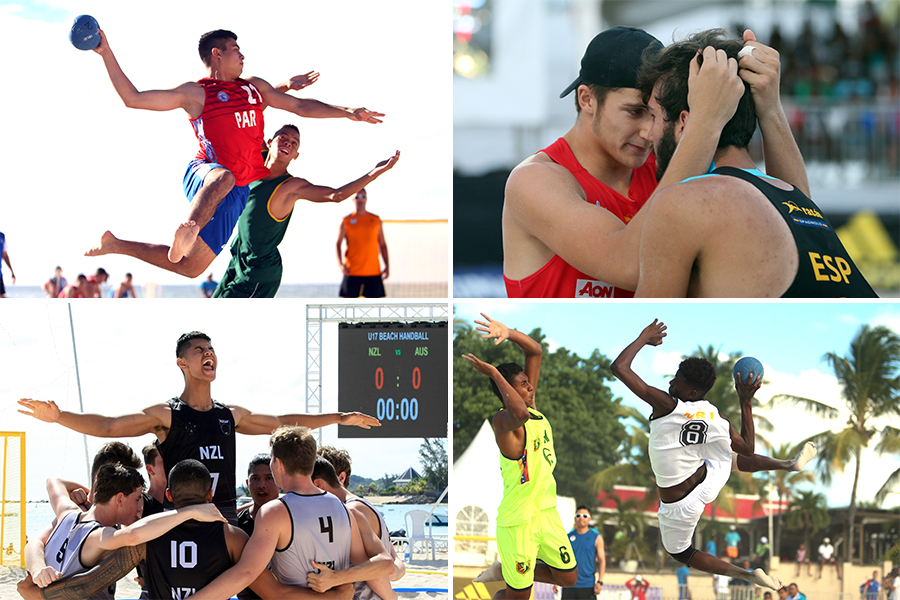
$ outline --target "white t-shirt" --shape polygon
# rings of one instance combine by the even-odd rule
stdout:
[[[887,596],[888,600],[900,600],[900,589],[897,587],[900,586],[900,576],[893,578],[891,585],[895,588],[889,592]]]
[[[731,578],[725,575],[713,574],[716,592],[728,592],[730,582]]]
[[[823,544],[819,546],[818,551],[820,557],[826,560],[830,560],[834,553],[834,547],[830,544]]]

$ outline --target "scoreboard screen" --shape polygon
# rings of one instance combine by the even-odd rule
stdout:
[[[368,430],[357,427],[338,427],[338,438],[401,438],[448,437],[448,330],[446,322],[395,323],[340,323],[339,328],[339,359],[338,406],[340,412],[358,411],[378,418],[382,426]]]

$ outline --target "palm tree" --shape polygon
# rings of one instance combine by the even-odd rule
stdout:
[[[844,357],[829,352],[822,357],[833,370],[838,381],[844,405],[842,409],[835,408],[816,400],[789,395],[777,395],[774,400],[789,402],[827,419],[845,418],[845,427],[839,431],[827,430],[810,437],[818,448],[817,469],[823,483],[830,484],[834,472],[842,472],[849,464],[854,463],[854,476],[849,509],[849,540],[854,540],[854,523],[856,511],[856,497],[861,466],[862,453],[876,436],[881,437],[876,448],[879,452],[895,450],[900,446],[897,428],[888,427],[880,434],[871,421],[881,418],[895,421],[900,415],[900,378],[897,373],[900,362],[900,336],[887,327],[864,325],[851,341],[848,355]],[[889,476],[879,493],[883,498],[900,479],[900,473],[895,472]],[[850,562],[853,543],[846,543],[845,560]]]
[[[785,500],[791,501],[794,496],[793,490],[799,483],[814,483],[815,475],[810,471],[803,471],[795,472],[778,470],[767,472],[768,484],[772,486],[778,497],[780,506]],[[793,458],[801,448],[793,446],[789,443],[785,443],[772,450],[771,455],[774,459],[784,460]],[[779,511],[775,520],[775,530],[772,549],[772,556],[780,556],[780,544],[781,530],[784,519],[784,512]]]
[[[791,529],[803,529],[805,548],[810,548],[810,535],[830,525],[830,518],[827,508],[827,502],[824,494],[811,491],[800,491],[790,503],[785,519],[787,526]]]
[[[624,460],[618,464],[606,468],[590,477],[588,483],[591,491],[595,494],[600,491],[611,491],[614,484],[618,484],[644,487],[648,489],[648,493],[641,505],[643,509],[656,498],[655,489],[655,478],[650,464],[648,448],[649,444],[649,419],[637,409],[629,406],[619,405],[614,413],[619,420],[633,419],[638,425],[629,425],[628,437],[624,440],[619,452]]]

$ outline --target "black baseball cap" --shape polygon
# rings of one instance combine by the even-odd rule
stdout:
[[[649,46],[654,54],[664,48],[662,43],[644,30],[635,27],[617,26],[602,32],[593,38],[589,44],[581,61],[581,67],[578,78],[560,94],[560,98],[564,97],[584,83],[616,88],[624,87],[637,88],[637,73],[642,63],[642,54]]]

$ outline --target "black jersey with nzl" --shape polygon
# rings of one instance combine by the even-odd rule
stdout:
[[[188,520],[158,538],[147,543],[146,572],[145,586],[149,593],[150,600],[171,600],[175,598],[187,598],[211,582],[219,575],[231,567],[232,563],[226,543],[224,531],[225,524],[221,522],[202,522]]]

